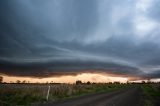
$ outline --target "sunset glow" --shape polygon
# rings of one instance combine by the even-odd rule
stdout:
[[[69,76],[59,76],[55,77],[41,78],[24,77],[6,76],[3,76],[3,81],[6,82],[16,82],[17,80],[24,81],[24,79],[27,83],[29,81],[31,83],[44,83],[48,82],[63,83],[75,83],[77,79],[78,80],[81,80],[83,82],[88,82],[86,81],[95,82],[105,82],[103,83],[109,82],[113,82],[117,81],[125,83],[126,81],[127,83],[128,78],[122,77],[112,76],[99,74],[91,73],[82,73],[84,74],[80,74],[75,76],[67,75]]]

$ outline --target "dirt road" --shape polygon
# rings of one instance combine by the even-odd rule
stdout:
[[[141,95],[141,92],[139,87],[133,87],[131,88],[123,89],[107,93],[101,93],[93,94],[85,96],[84,96],[77,98],[61,102],[49,103],[42,105],[43,106],[142,106],[141,103],[140,99]]]

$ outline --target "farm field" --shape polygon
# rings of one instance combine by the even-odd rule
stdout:
[[[78,84],[80,85],[72,84],[0,84],[0,101],[1,105],[29,105],[33,103],[40,103],[51,102],[60,101],[72,98],[76,98],[76,97],[94,93],[99,92],[108,92],[122,88],[128,86],[125,84]],[[50,86],[50,90],[48,98],[48,102],[46,99],[47,94],[49,86]]]
[[[0,84],[0,105],[3,106],[26,106],[35,105],[40,106],[38,105],[47,106],[98,106],[104,106],[108,105],[113,104],[116,106],[119,106],[121,104],[124,106],[123,104],[130,106],[127,102],[131,102],[133,105],[142,106],[140,105],[149,106],[158,106],[159,104],[160,92],[160,88],[159,84],[105,84],[99,83],[101,84],[77,84],[79,85],[73,84]],[[50,89],[49,94],[47,99],[47,96],[49,87],[50,85]],[[118,101],[116,103],[116,105],[114,101]]]

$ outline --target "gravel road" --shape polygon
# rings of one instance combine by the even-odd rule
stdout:
[[[139,87],[133,87],[131,88],[127,88],[111,92],[106,93],[102,93],[92,94],[84,96],[77,98],[64,101],[60,102],[49,103],[41,105],[39,106],[142,106],[141,101],[141,92]]]

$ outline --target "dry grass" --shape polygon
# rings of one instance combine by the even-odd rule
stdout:
[[[49,85],[50,87],[49,101],[53,101],[62,100],[79,96],[84,95],[91,93],[100,92],[104,92],[113,90],[124,87],[126,85],[124,84],[82,84],[78,85],[74,84],[0,84],[0,105],[6,105],[10,106],[10,104],[15,105],[28,105],[35,102],[45,102],[48,88]]]

